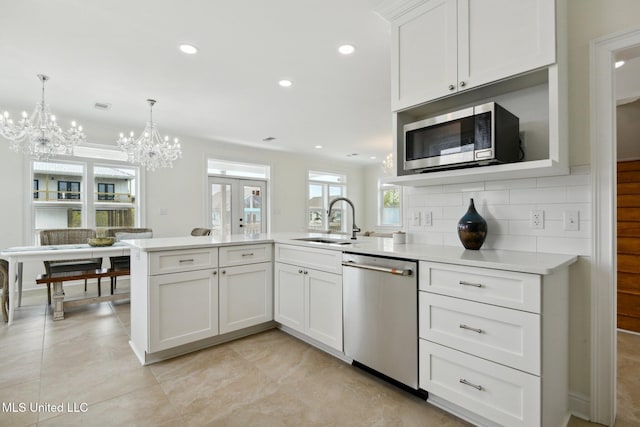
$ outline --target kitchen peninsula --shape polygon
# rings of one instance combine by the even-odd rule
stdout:
[[[394,245],[391,238],[362,237],[352,242],[342,236],[296,233],[236,235],[220,239],[214,237],[162,238],[125,241],[131,246],[131,346],[141,363],[148,364],[275,327],[279,328],[349,363],[342,346],[342,252],[418,261],[419,329],[419,388],[430,392],[429,401],[459,415],[466,410],[472,419],[510,425],[559,425],[567,415],[568,268],[578,257],[567,255],[490,250],[470,251],[461,248],[412,244]],[[287,265],[290,275],[324,274],[331,288],[308,291],[309,282],[299,282],[307,291],[291,295],[291,281],[284,288],[281,273]],[[310,300],[319,290],[324,305],[322,318],[308,309],[316,303]]]

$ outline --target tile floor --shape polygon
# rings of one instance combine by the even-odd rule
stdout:
[[[274,330],[145,367],[141,366],[128,346],[129,320],[129,303],[125,301],[76,307],[67,311],[65,320],[53,322],[43,293],[29,292],[12,326],[0,325],[0,345],[3,362],[0,371],[0,426],[183,426],[464,426],[468,424],[408,394],[338,360],[278,330]],[[620,412],[618,426],[639,426],[640,411],[634,403],[640,401],[639,354],[640,336],[624,334],[620,339],[620,370],[633,370],[633,378],[623,377],[619,388]],[[569,426],[575,427],[595,425],[573,418]],[[81,287],[66,287],[67,295],[81,291]]]

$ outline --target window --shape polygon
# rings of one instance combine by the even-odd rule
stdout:
[[[80,181],[64,181],[60,180],[57,182],[58,186],[57,199],[80,199]]]
[[[115,184],[111,183],[98,183],[98,200],[109,200],[113,201],[115,196],[114,197],[115,189]]]
[[[120,226],[125,227],[139,227],[140,207],[136,196],[139,184],[139,168],[117,160],[122,153],[110,148],[94,148],[90,146],[84,146],[72,157],[60,157],[50,162],[32,161],[31,166],[33,182],[32,193],[33,229],[36,236],[39,229],[52,228],[84,227],[88,228]]]
[[[326,230],[347,232],[347,221],[342,221],[343,215],[343,206],[336,204],[333,209],[331,214],[331,218],[327,218],[327,213],[331,200],[337,197],[346,197],[346,176],[337,174],[313,171],[308,171],[308,197],[307,220],[308,228],[312,230]]]
[[[379,183],[379,204],[380,208],[378,217],[378,226],[402,226],[402,210],[401,206],[402,200],[402,188],[400,187],[389,184]]]

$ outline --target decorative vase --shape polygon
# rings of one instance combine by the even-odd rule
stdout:
[[[466,249],[477,250],[483,245],[487,234],[487,223],[475,209],[473,198],[471,198],[468,210],[458,223],[458,234],[461,242]]]

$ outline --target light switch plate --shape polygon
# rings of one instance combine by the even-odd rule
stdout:
[[[568,210],[563,212],[563,227],[565,231],[579,231],[579,210]]]

